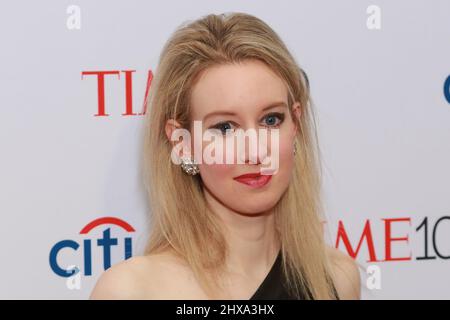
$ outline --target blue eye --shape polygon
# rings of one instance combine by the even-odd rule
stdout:
[[[227,135],[225,134],[229,133],[233,132],[234,129],[233,128],[230,124],[230,122],[222,122],[217,124],[210,128],[221,130],[222,135]]]
[[[265,126],[266,125],[270,127],[276,127],[280,125],[284,120],[284,114],[282,113],[270,113],[264,118],[265,122]]]

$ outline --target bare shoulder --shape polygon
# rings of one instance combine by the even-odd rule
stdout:
[[[345,300],[356,299],[360,299],[361,293],[361,282],[359,270],[355,260],[346,254],[337,249],[331,247],[327,247],[327,251],[331,264],[333,276],[333,280],[340,299]]]
[[[103,273],[98,280],[90,296],[90,299],[160,299],[164,298],[172,283],[173,278],[169,275],[180,274],[183,268],[182,264],[173,256],[167,253],[158,253],[149,255],[133,257],[112,266]]]

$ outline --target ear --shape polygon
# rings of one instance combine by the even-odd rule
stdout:
[[[164,128],[167,138],[172,145],[172,149],[173,148],[178,144],[181,142],[179,141],[174,141],[172,140],[172,136],[173,132],[177,129],[182,129],[182,127],[179,122],[174,119],[168,119]],[[183,154],[183,148],[182,148],[178,150],[178,157],[181,157]],[[184,140],[182,143],[186,143]]]
[[[177,121],[173,119],[168,119],[165,126],[165,132],[168,139],[172,144],[173,146],[177,143],[176,142],[171,140],[172,134],[174,131],[174,130],[178,128],[178,129],[182,127],[181,126]]]
[[[301,106],[299,102],[297,100],[292,106],[292,116],[296,118],[298,121],[298,122],[300,121],[301,113]],[[293,119],[294,123],[294,136],[296,135],[298,130],[297,124]]]

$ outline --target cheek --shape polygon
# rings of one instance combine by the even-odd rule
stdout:
[[[203,164],[199,166],[202,179],[207,186],[211,188],[228,183],[229,183],[232,178],[232,166],[224,164],[213,164],[209,165],[207,164]]]
[[[292,136],[286,135],[280,137],[279,150],[278,175],[277,173],[278,182],[284,185],[289,182],[291,175],[292,177],[292,172],[294,164],[293,145],[293,140]]]
[[[287,139],[282,139],[282,141],[280,144],[279,150],[280,154],[280,163],[290,162],[291,164],[293,161],[293,142],[290,137],[285,138]]]

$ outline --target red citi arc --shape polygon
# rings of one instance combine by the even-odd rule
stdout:
[[[253,173],[241,175],[233,179],[248,186],[255,188],[263,187],[264,186],[271,180],[272,176],[271,174],[263,175],[259,172],[257,173]]]

